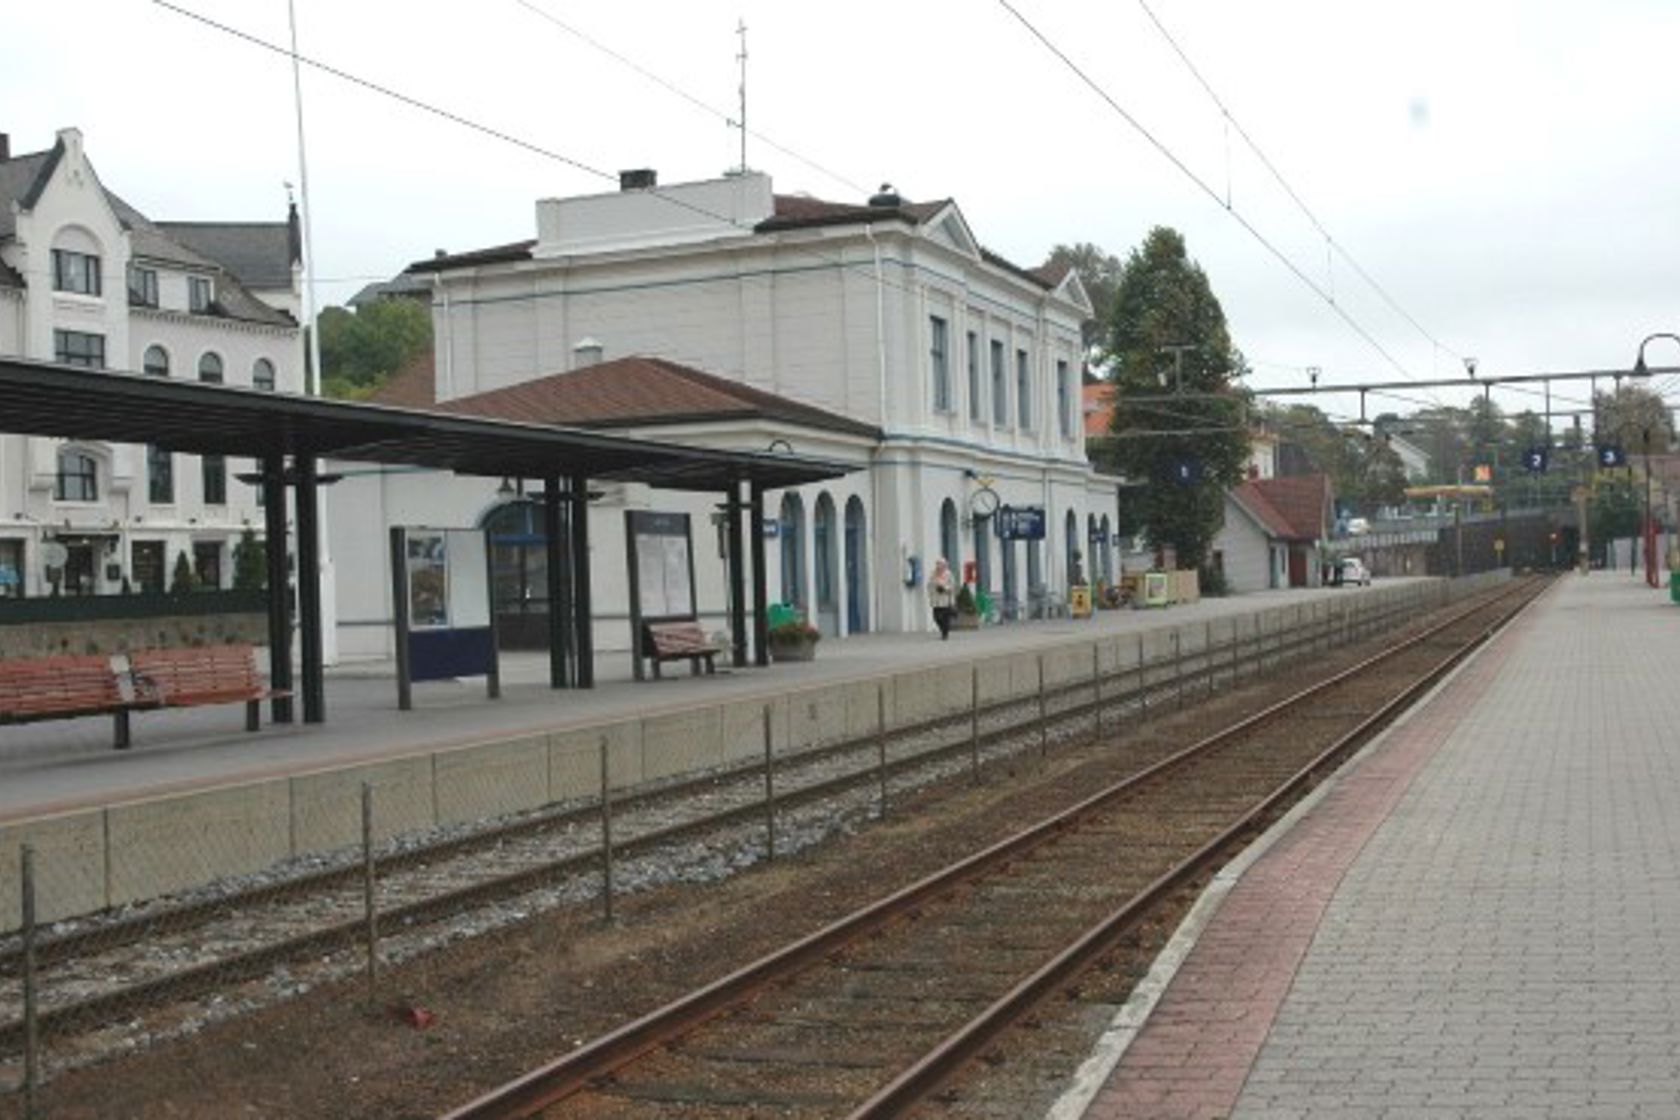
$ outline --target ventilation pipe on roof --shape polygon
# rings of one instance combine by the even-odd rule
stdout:
[[[869,207],[886,208],[897,208],[902,204],[903,200],[890,183],[882,183],[878,192],[869,198],[868,203]]]
[[[602,359],[604,348],[602,343],[592,337],[587,337],[574,345],[572,369],[577,370],[600,363]]]
[[[618,173],[621,192],[642,189],[651,189],[657,186],[657,173],[655,169],[645,168],[641,169],[622,170]]]

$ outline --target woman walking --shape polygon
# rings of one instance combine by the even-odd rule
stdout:
[[[942,557],[936,560],[928,585],[932,612],[942,640],[948,640],[955,607],[955,592],[952,575],[947,560]]]

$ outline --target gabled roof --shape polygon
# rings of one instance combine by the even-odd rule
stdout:
[[[1249,480],[1232,489],[1231,496],[1274,537],[1294,541],[1317,541],[1327,537],[1331,490],[1328,477],[1321,474]]]
[[[157,227],[171,239],[218,263],[243,284],[254,289],[290,289],[292,282],[292,269],[295,262],[301,261],[301,254],[295,244],[295,234],[289,222],[158,222]]]
[[[213,310],[228,318],[275,325],[293,326],[296,322],[288,315],[269,306],[243,288],[234,269],[195,251],[101,184],[101,189],[118,222],[130,233],[130,248],[135,258],[222,273]],[[49,151],[21,155],[0,162],[0,239],[16,236],[13,203],[23,210],[32,209],[49,183],[66,149],[61,137]],[[0,264],[0,285],[23,287],[23,278]],[[289,265],[286,286],[290,286]]]
[[[625,357],[434,405],[428,395],[435,395],[433,361],[429,353],[402,370],[368,400],[372,403],[416,407],[523,423],[591,428],[606,428],[763,419],[879,440],[880,429],[844,416],[660,358]]]

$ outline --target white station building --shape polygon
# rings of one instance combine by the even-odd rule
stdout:
[[[862,205],[776,194],[764,173],[660,188],[651,172],[629,172],[617,193],[538,201],[534,240],[418,262],[404,276],[430,285],[435,353],[394,380],[374,401],[467,412],[535,423],[585,426],[728,450],[782,450],[854,464],[856,472],[830,483],[765,494],[770,600],[794,605],[827,634],[931,629],[925,582],[936,556],[971,565],[1007,619],[1063,599],[1073,581],[1113,577],[1114,480],[1095,476],[1084,451],[1080,325],[1092,309],[1073,272],[1022,268],[982,248],[954,201],[908,202],[886,188]],[[500,486],[438,473],[345,466],[329,507],[343,655],[386,656],[391,632],[388,525],[481,526],[492,530],[504,641],[546,610],[539,510],[524,494],[530,480],[506,479]],[[590,509],[598,648],[628,648],[624,529],[625,510],[687,512],[692,522],[699,615],[709,631],[726,627],[726,577],[713,532],[721,518],[714,500],[630,485],[602,487]],[[1002,539],[996,530],[1002,521],[1043,524],[1042,540]]]
[[[287,222],[155,223],[101,185],[76,129],[64,129],[49,150],[13,155],[8,136],[0,133],[0,354],[293,393],[302,391],[302,347],[298,319],[300,263],[295,210]],[[250,461],[176,454],[160,448],[0,434],[0,597],[103,594],[164,590],[183,555],[201,586],[230,587],[233,549],[245,528],[264,524],[255,489],[236,480]]]

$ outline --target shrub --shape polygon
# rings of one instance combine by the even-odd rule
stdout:
[[[177,553],[177,560],[174,566],[169,590],[171,594],[184,594],[192,592],[197,586],[198,582],[194,573],[188,556],[185,552]]]
[[[768,634],[771,644],[783,645],[814,644],[821,640],[821,632],[801,619],[782,622],[769,628]]]
[[[972,588],[966,582],[959,590],[955,599],[955,607],[958,612],[964,614],[979,614],[979,608]]]

